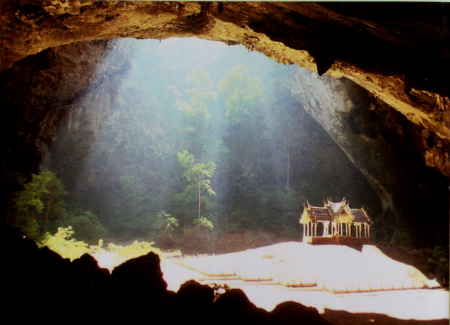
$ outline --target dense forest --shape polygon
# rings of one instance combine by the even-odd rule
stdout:
[[[138,238],[176,245],[179,238],[197,233],[215,236],[252,230],[274,234],[279,238],[299,238],[298,217],[306,200],[319,205],[326,198],[338,200],[345,196],[355,208],[364,206],[375,219],[380,207],[379,200],[364,178],[327,134],[304,110],[302,101],[292,94],[292,81],[299,68],[278,64],[258,53],[250,52],[242,47],[231,47],[218,43],[187,39],[174,39],[161,42],[152,40],[141,41],[125,39],[111,43],[109,52],[105,59],[109,74],[99,73],[91,86],[74,105],[49,152],[48,158],[42,168],[50,170],[35,176],[33,184],[54,184],[52,195],[47,190],[45,207],[29,206],[29,199],[18,194],[16,203],[24,215],[39,212],[41,221],[31,227],[36,236],[46,231],[54,231],[58,225],[72,225],[77,237],[92,242],[101,237],[119,241],[126,241]]]

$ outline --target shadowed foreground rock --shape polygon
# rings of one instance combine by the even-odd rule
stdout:
[[[177,294],[166,290],[167,285],[162,276],[158,256],[152,253],[132,259],[115,268],[110,276],[107,270],[99,268],[97,263],[90,255],[85,255],[71,262],[46,248],[40,248],[32,241],[23,237],[19,232],[2,226],[1,238],[6,249],[3,264],[5,290],[1,293],[7,298],[3,303],[4,318],[19,321],[29,321],[55,324],[67,319],[77,322],[102,323],[110,320],[123,321],[132,324],[144,321],[152,323],[156,320],[163,319],[165,324],[185,323],[190,324],[232,323],[237,324],[306,324],[311,325],[344,324],[346,320],[351,320],[351,324],[365,324],[369,321],[362,315],[328,310],[326,316],[331,323],[320,316],[316,309],[293,302],[286,302],[278,305],[271,313],[256,307],[240,289],[231,289],[216,297],[212,288],[190,280],[182,285]],[[382,324],[425,324],[422,322],[409,321],[404,322],[385,316],[369,315],[371,319],[380,319]],[[445,320],[425,322],[426,324],[445,324]]]
[[[327,321],[326,321],[321,317],[316,309],[311,307],[306,307],[302,305],[292,301],[288,301],[280,304],[272,311],[271,316],[271,320],[273,324],[299,324],[303,323],[310,324],[322,324],[324,325],[331,324]]]
[[[290,302],[290,309],[282,308],[271,314],[250,302],[242,290],[232,289],[215,298],[213,289],[191,280],[182,285],[176,294],[166,290],[167,285],[162,276],[159,257],[152,253],[132,259],[115,268],[110,276],[106,270],[99,268],[96,261],[90,255],[85,255],[71,262],[46,248],[38,248],[34,242],[24,238],[19,232],[4,228],[2,236],[7,251],[4,269],[9,287],[6,294],[10,298],[6,303],[9,313],[16,306],[33,312],[24,316],[34,320],[39,319],[52,322],[50,315],[59,315],[65,318],[70,315],[71,319],[82,321],[89,314],[89,320],[103,321],[109,318],[113,320],[126,320],[131,323],[141,320],[150,312],[152,320],[163,316],[166,323],[180,322],[202,324],[210,323],[212,319],[221,323],[290,324],[287,319],[304,320],[309,324],[327,324],[318,314],[316,310]],[[55,317],[54,322],[62,320]]]

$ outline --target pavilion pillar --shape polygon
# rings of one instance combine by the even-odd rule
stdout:
[[[367,232],[367,237],[370,238],[370,225],[368,225]]]

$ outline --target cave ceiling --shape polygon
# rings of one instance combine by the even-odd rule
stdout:
[[[217,2],[153,2],[109,1],[17,0],[0,3],[0,71],[9,69],[17,62],[26,57],[40,52],[46,49],[77,42],[125,37],[163,39],[171,37],[196,37],[224,42],[230,45],[241,44],[251,50],[258,51],[281,63],[298,65],[320,74],[326,74],[336,78],[345,77],[365,88],[372,94],[398,111],[421,129],[423,153],[426,164],[437,169],[446,176],[450,176],[450,91],[447,75],[450,70],[450,37],[448,13],[450,6],[445,3],[349,3]]]

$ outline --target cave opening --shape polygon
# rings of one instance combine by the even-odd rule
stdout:
[[[310,73],[293,67],[278,64],[256,52],[250,52],[242,47],[229,47],[223,44],[195,39],[171,39],[164,41],[124,39],[109,43],[86,91],[67,108],[68,113],[61,122],[42,168],[55,171],[67,187],[72,208],[87,219],[97,218],[102,226],[98,230],[116,242],[129,242],[136,239],[156,241],[158,245],[182,249],[192,253],[215,249],[214,253],[243,249],[226,240],[220,243],[218,238],[246,238],[240,245],[255,245],[300,237],[297,221],[300,210],[306,200],[320,204],[326,197],[337,201],[346,195],[355,206],[366,206],[375,216],[381,213],[380,199],[359,170],[355,168],[339,147],[305,109],[322,105],[331,110],[343,104],[338,88],[358,105],[367,105],[368,99],[343,82],[329,86],[330,80],[311,77]],[[211,235],[194,234],[199,227],[212,227]],[[303,94],[293,91],[296,83],[303,83]],[[209,245],[210,236],[214,237],[217,245]],[[88,231],[83,240],[95,236]]]

